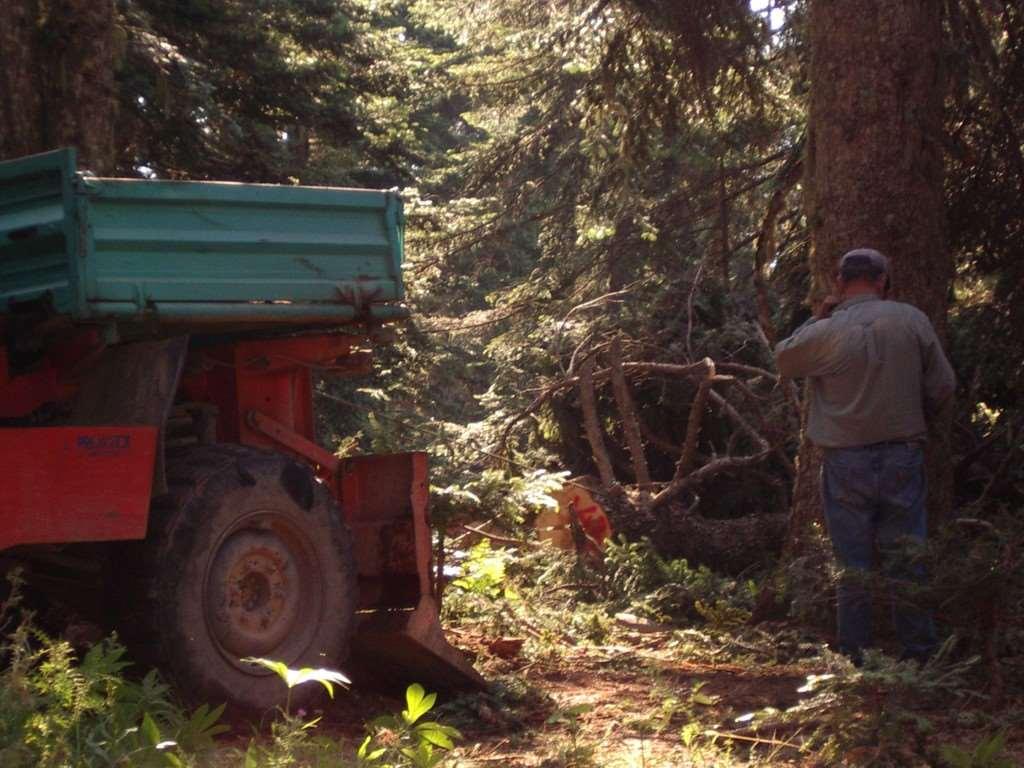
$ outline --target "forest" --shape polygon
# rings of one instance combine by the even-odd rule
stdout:
[[[0,765],[343,766],[945,766],[979,768],[1024,765],[1024,7],[1011,0],[9,0],[0,9],[0,161],[70,145],[95,176],[401,190],[406,215],[404,277],[409,319],[387,325],[365,378],[315,377],[316,435],[336,457],[423,450],[429,457],[434,590],[446,634],[489,682],[486,692],[437,695],[410,678],[397,693],[335,688],[314,710],[288,708],[257,721],[233,722],[212,700],[195,710],[154,673],[133,669],[117,635],[83,645],[19,608],[17,583],[0,612],[6,668],[0,674]],[[877,642],[854,664],[841,651],[835,612],[846,574],[834,555],[822,500],[823,450],[809,436],[814,380],[781,375],[773,350],[821,313],[846,251],[867,246],[888,256],[887,297],[923,312],[956,376],[956,394],[927,419],[927,532],[911,554],[918,580],[865,571]],[[936,646],[927,658],[905,658],[889,614],[908,602],[935,617]]]

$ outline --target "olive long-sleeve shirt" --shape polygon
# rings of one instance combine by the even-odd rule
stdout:
[[[870,294],[856,296],[838,305],[829,318],[812,319],[776,346],[775,356],[780,375],[792,378],[808,377],[810,408],[807,428],[810,439],[817,445],[828,448],[850,447],[897,440],[925,440],[928,417],[936,412],[955,391],[955,376],[927,316],[909,304],[885,300]]]

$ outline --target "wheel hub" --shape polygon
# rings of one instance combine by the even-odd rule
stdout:
[[[234,661],[247,656],[272,656],[281,661],[279,650],[295,632],[301,633],[303,599],[311,596],[302,594],[303,566],[292,547],[272,530],[245,528],[231,533],[220,546],[210,569],[206,587],[206,619],[215,639],[224,653]]]

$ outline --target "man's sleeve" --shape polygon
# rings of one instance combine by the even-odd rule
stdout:
[[[954,393],[956,386],[955,374],[945,354],[930,322],[922,315],[921,341],[923,372],[923,383],[926,414],[936,414]]]
[[[813,318],[797,329],[789,338],[778,343],[775,348],[775,358],[777,367],[782,377],[797,378],[824,375],[831,368],[835,351],[831,332],[832,318],[818,320]]]

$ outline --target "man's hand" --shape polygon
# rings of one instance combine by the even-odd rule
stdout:
[[[817,306],[814,313],[815,319],[823,319],[829,317],[835,308],[843,301],[843,297],[832,294],[824,298]]]

